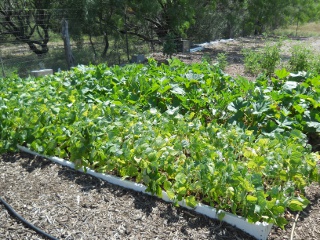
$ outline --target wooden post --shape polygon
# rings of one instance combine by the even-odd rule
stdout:
[[[126,34],[125,38],[126,42],[126,46],[127,58],[128,62],[130,62],[130,58],[129,47],[128,38],[127,27],[126,23],[127,25],[127,7],[125,7],[125,12],[124,19]]]
[[[4,65],[2,57],[2,53],[0,49],[0,61],[2,69],[2,74],[4,79],[6,77],[4,69]]]
[[[63,19],[62,22],[62,37],[64,42],[64,46],[66,58],[67,64],[69,69],[74,66],[74,57],[71,50],[70,39],[68,29],[68,24],[67,20]]]
[[[0,59],[2,70],[2,74],[4,79],[6,76],[5,74],[3,61],[1,56],[0,55]]]

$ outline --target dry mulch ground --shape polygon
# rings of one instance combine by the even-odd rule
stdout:
[[[176,239],[206,239],[249,240],[254,238],[228,224],[199,215],[191,211],[174,207],[170,204],[153,197],[121,188],[68,168],[52,163],[48,160],[22,153],[0,155],[0,196],[27,220],[58,239]],[[311,201],[310,206],[298,215],[292,215],[292,220],[284,230],[274,227],[267,240],[298,239],[305,240],[320,240],[320,189],[318,185],[313,185],[306,189],[307,196]],[[243,57],[240,53],[243,47],[260,47],[265,43],[259,39],[240,39],[234,41],[208,46],[204,51],[186,55],[178,55],[181,59],[189,63],[200,61],[204,53],[209,55],[212,59],[220,52],[226,52],[229,64],[225,71],[232,76],[246,76],[243,65]],[[0,204],[0,239],[45,239],[26,227],[10,215],[4,206]],[[320,46],[320,39],[311,38],[297,40],[313,46]],[[294,42],[286,40],[284,47],[288,49]]]
[[[175,208],[170,204],[151,196],[146,195],[115,186],[71,169],[52,163],[48,160],[23,153],[3,155],[0,158],[0,196],[27,220],[58,239],[185,239],[238,239],[249,240],[253,238],[229,225],[194,213],[181,208]],[[0,239],[44,239],[20,223],[8,213],[4,206],[0,205]]]
[[[8,154],[0,156],[0,196],[27,220],[51,235],[59,239],[172,239],[206,239],[249,240],[254,238],[228,224],[199,215],[191,211],[181,208],[175,208],[170,204],[156,198],[119,187],[68,168],[60,166],[45,159],[24,153]],[[293,233],[294,239],[320,239],[320,191],[319,186],[313,185],[307,189],[308,196],[311,201],[310,207],[299,214]],[[22,224],[10,215],[3,205],[0,205],[0,239],[45,239]],[[274,227],[269,236],[269,240],[291,239],[293,220],[284,231]]]
[[[224,72],[233,77],[238,77],[240,76],[245,77],[250,80],[254,80],[256,76],[249,74],[245,71],[244,64],[244,57],[242,51],[244,49],[251,49],[257,51],[261,50],[267,44],[273,44],[281,41],[280,55],[282,60],[278,67],[279,68],[287,67],[285,62],[290,58],[292,50],[291,48],[296,45],[302,45],[312,50],[313,53],[320,53],[320,37],[299,37],[295,38],[281,39],[277,37],[272,38],[254,37],[248,37],[246,38],[230,39],[226,41],[222,40],[215,41],[205,46],[203,50],[198,52],[181,54],[183,53],[174,54],[173,57],[178,58],[184,62],[187,63],[201,62],[203,57],[210,58],[213,63],[217,62],[217,57],[219,53],[223,53],[226,55],[228,64]],[[158,60],[164,61],[166,59],[162,53],[153,53],[148,57],[152,57]]]

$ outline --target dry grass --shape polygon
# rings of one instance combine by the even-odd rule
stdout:
[[[298,29],[296,25],[291,25],[285,28],[281,28],[274,31],[275,35],[288,36],[309,37],[319,37],[320,35],[320,22],[311,22],[298,26]]]

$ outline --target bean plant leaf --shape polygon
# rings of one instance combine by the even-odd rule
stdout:
[[[187,196],[185,199],[187,206],[194,208],[197,206],[197,202],[194,196]]]
[[[184,89],[183,89],[180,87],[176,85],[172,86],[172,87],[170,91],[175,94],[181,95],[185,95],[185,93]]]
[[[320,124],[320,90],[319,77],[316,73],[294,76],[283,69],[276,72],[276,77],[261,76],[253,82],[241,77],[236,79],[226,75],[216,66],[206,63],[186,64],[173,58],[168,64],[159,66],[152,60],[147,64],[108,67],[105,63],[98,66],[79,66],[71,70],[42,78],[28,78],[10,77],[0,82],[0,152],[17,151],[16,144],[26,146],[40,153],[66,158],[75,163],[78,168],[95,170],[134,180],[145,185],[148,191],[159,196],[165,191],[174,204],[183,199],[189,207],[195,207],[199,201],[217,207],[219,219],[223,219],[226,212],[236,213],[252,222],[263,221],[283,227],[286,222],[283,216],[286,211],[301,211],[310,203],[303,195],[305,187],[312,182],[319,182],[318,155],[311,151],[317,149],[316,145],[311,147],[310,143],[319,142]]]

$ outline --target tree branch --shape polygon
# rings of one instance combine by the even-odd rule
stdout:
[[[118,31],[123,34],[128,34],[136,36],[144,40],[144,41],[151,42],[158,44],[162,44],[162,42],[160,40],[156,39],[152,39],[146,36],[136,32],[123,30]]]
[[[48,52],[48,48],[47,44],[49,40],[49,35],[48,31],[49,25],[48,20],[49,22],[50,16],[45,18],[44,14],[37,16],[37,12],[33,12],[26,10],[17,11],[11,10],[1,9],[0,13],[3,17],[4,21],[0,22],[0,25],[8,32],[5,34],[10,34],[14,36],[17,40],[27,44],[32,51],[38,55],[43,54]],[[30,39],[36,31],[39,35],[41,41]],[[40,32],[42,28],[42,33]],[[33,23],[34,18],[34,25]],[[36,18],[39,17],[39,19]]]

